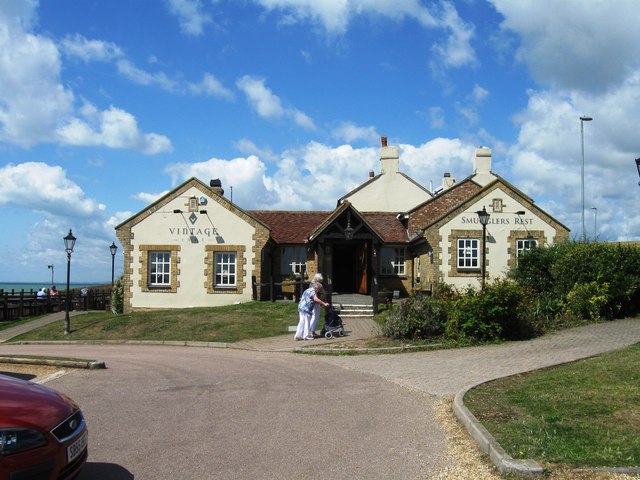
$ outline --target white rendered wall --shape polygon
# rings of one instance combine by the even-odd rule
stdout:
[[[386,173],[367,186],[357,191],[350,196],[346,198],[358,211],[365,212],[393,212],[395,213],[406,212],[431,198],[428,192],[418,186],[400,173]]]
[[[456,243],[450,244],[452,231],[476,231],[476,235],[470,235],[465,238],[482,238],[482,227],[476,212],[485,207],[490,214],[489,222],[486,229],[487,239],[486,268],[487,280],[505,276],[509,269],[510,249],[514,249],[508,237],[527,238],[532,231],[536,237],[542,231],[547,245],[553,243],[557,232],[554,227],[538,216],[526,206],[505,193],[502,189],[498,188],[468,207],[465,212],[458,215],[453,218],[439,230],[442,240],[440,245],[442,256],[441,270],[444,282],[462,289],[469,285],[479,289],[481,282],[481,273],[477,273],[472,276],[457,276],[451,274],[457,272],[455,252]],[[492,211],[492,203],[494,199],[502,199],[503,209],[501,213]],[[480,243],[480,268],[482,256],[481,243]],[[516,211],[524,211],[524,215],[517,215]]]
[[[217,306],[250,301],[252,296],[251,280],[253,260],[253,236],[255,229],[245,221],[228,210],[206,195],[207,203],[198,208],[207,211],[206,215],[195,211],[196,220],[193,224],[189,219],[188,204],[189,197],[199,198],[203,196],[201,191],[192,187],[180,197],[171,201],[132,228],[132,307],[137,308],[181,308],[199,306]],[[245,287],[243,293],[217,294],[207,293],[207,280],[205,273],[206,245],[244,245],[245,271],[244,281]],[[139,285],[147,281],[146,272],[141,272],[141,254],[140,245],[180,245],[178,269],[180,273],[178,277],[179,285],[176,293],[156,292],[144,292]],[[237,264],[237,282],[241,280],[242,266]],[[184,213],[172,213],[176,209],[180,209]]]

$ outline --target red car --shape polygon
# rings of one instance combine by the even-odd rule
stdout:
[[[76,403],[65,395],[47,387],[0,374],[0,480],[26,479],[33,480],[66,480],[76,478],[87,459],[88,432],[83,414]]]

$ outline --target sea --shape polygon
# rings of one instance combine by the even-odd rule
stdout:
[[[43,287],[50,289],[51,285],[47,282],[31,283],[26,282],[4,283],[0,282],[0,290],[7,292],[11,292],[12,288],[16,292],[23,290],[27,292],[31,291],[35,292]],[[85,287],[92,287],[106,285],[110,285],[110,280],[109,282],[99,283],[70,283],[70,289],[77,289]],[[56,286],[58,290],[66,290],[66,282],[63,284],[59,282]]]

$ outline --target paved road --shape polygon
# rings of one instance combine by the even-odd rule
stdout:
[[[375,376],[346,370],[313,357],[286,353],[268,353],[208,348],[155,346],[1,345],[0,353],[52,354],[104,360],[108,369],[75,371],[47,384],[68,394],[82,405],[90,427],[89,465],[78,480],[171,479],[369,479],[426,478],[441,461],[444,440],[439,427],[433,420],[430,398],[419,392],[413,392]]]
[[[251,479],[273,478],[334,479],[358,478],[367,479],[428,478],[441,467],[446,466],[444,433],[434,417],[434,408],[441,399],[451,397],[465,386],[496,378],[578,359],[640,342],[640,319],[628,319],[569,330],[531,341],[481,347],[395,355],[371,355],[347,357],[302,356],[289,353],[186,347],[113,345],[0,345],[0,353],[74,356],[106,361],[108,370],[73,372],[49,383],[81,402],[90,423],[90,463],[80,479]]]

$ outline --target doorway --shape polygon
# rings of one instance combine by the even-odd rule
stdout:
[[[352,243],[350,244],[334,244],[333,247],[332,281],[333,285],[333,291],[341,293],[353,293],[368,294],[368,287],[367,264],[368,264],[366,243]]]

